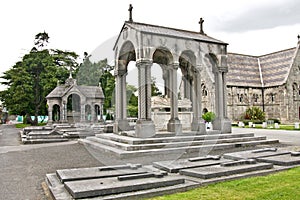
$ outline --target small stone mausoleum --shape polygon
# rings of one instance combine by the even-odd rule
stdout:
[[[94,123],[99,121],[102,117],[102,111],[104,99],[102,88],[97,86],[91,86],[77,85],[76,80],[70,76],[66,81],[64,85],[60,85],[55,88],[51,93],[47,95],[48,115],[48,124],[57,123],[87,123],[89,122]]]

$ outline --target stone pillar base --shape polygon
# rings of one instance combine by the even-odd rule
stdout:
[[[48,120],[47,123],[47,125],[51,125],[49,126],[53,125],[53,120]]]
[[[179,119],[170,119],[167,125],[167,130],[170,132],[175,132],[175,134],[182,133],[182,124],[181,124]]]
[[[121,131],[126,131],[130,130],[130,128],[129,123],[127,119],[123,119],[121,120],[115,120],[114,126],[113,128],[113,132],[116,133],[120,132]]]
[[[214,130],[220,130],[222,134],[223,133],[230,133],[232,132],[231,125],[231,121],[227,118],[223,119],[217,118],[213,121],[213,126]]]
[[[198,135],[199,134],[202,135],[202,134],[206,134],[206,126],[204,121],[199,121],[201,122],[197,121],[193,121],[191,124],[191,129],[192,131],[196,131]]]
[[[135,137],[140,138],[150,138],[154,136],[155,134],[155,126],[152,120],[137,120],[135,128]]]

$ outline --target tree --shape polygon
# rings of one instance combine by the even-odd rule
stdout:
[[[47,33],[43,32],[36,35],[35,45],[29,53],[23,56],[22,60],[16,63],[12,68],[5,72],[1,78],[5,80],[0,83],[7,85],[7,89],[0,92],[0,99],[7,108],[11,114],[19,114],[26,116],[27,122],[33,125],[37,125],[39,115],[47,115],[47,109],[45,97],[56,87],[58,82],[63,82],[67,79],[69,72],[68,67],[73,68],[77,68],[76,57],[77,59],[77,54],[73,52],[67,52],[59,50],[43,49],[48,41],[49,37]],[[35,47],[41,47],[40,51]],[[35,118],[32,120],[31,116]]]
[[[162,93],[156,85],[156,78],[155,77],[151,77],[151,96],[161,96],[162,94]]]
[[[135,94],[135,93],[137,90],[138,89],[134,86],[132,85],[128,85],[127,84],[126,89],[128,104],[127,106],[128,116],[133,117],[137,117],[138,115],[138,98]]]

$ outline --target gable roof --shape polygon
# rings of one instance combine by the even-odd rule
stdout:
[[[74,85],[69,86],[65,85],[61,86],[58,86],[52,91],[48,94],[46,98],[60,98],[67,94],[68,92],[73,90],[78,89],[82,94],[83,95],[88,98],[104,98],[104,95],[102,90],[101,87],[93,86]]]
[[[295,54],[296,48],[288,49],[261,56],[256,56],[244,55],[232,53],[228,53],[228,68],[229,70],[227,76],[227,85],[233,86],[252,87],[260,88],[263,87],[272,87],[282,85],[286,82],[288,76],[293,63],[293,61]]]
[[[117,43],[124,28],[127,26],[137,31],[144,33],[159,35],[165,36],[182,38],[211,43],[219,44],[228,45],[228,44],[220,40],[218,40],[209,36],[205,34],[201,34],[198,32],[196,32],[185,30],[161,26],[148,24],[142,23],[125,21],[125,22],[117,39],[113,49],[115,49]]]

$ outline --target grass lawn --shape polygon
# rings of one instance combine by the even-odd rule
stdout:
[[[273,128],[275,127],[271,128],[267,128],[267,129],[280,130],[295,130],[299,131],[300,129],[295,129],[294,125],[282,124],[278,125],[281,127],[278,129]],[[255,128],[263,129],[262,128],[262,124],[255,124]],[[245,128],[249,128],[248,124],[246,127],[245,125]]]
[[[182,200],[223,200],[255,200],[293,200],[300,199],[300,167],[285,171],[274,174],[269,175],[260,177],[254,177],[231,181],[224,182],[213,184],[195,189],[182,193],[173,194],[160,197],[151,198],[151,200],[175,200],[179,199]]]

